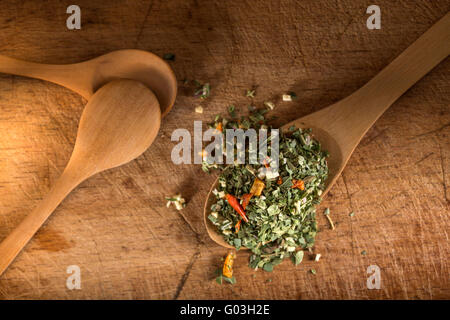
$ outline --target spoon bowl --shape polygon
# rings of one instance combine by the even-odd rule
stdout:
[[[334,104],[311,114],[293,121],[281,127],[281,131],[286,131],[292,126],[299,128],[311,128],[314,138],[321,143],[322,149],[328,151],[330,155],[327,160],[329,172],[322,198],[326,195],[340,175],[354,150],[362,138],[375,122],[401,95],[450,54],[450,13],[448,13],[442,18],[377,75],[364,86],[349,96]],[[217,232],[216,228],[208,219],[215,197],[212,191],[217,187],[218,179],[216,179],[208,193],[204,208],[204,222],[208,234],[213,241],[222,246],[229,248],[234,248],[224,241],[223,236]]]
[[[100,88],[92,97],[87,104],[81,116],[77,137],[72,155],[63,173],[50,190],[48,194],[40,203],[0,244],[0,276],[64,198],[78,185],[83,181],[98,172],[119,166],[134,159],[144,152],[151,144],[155,138],[159,129],[161,120],[160,106],[156,97],[151,90],[141,83],[133,80],[115,80]]]
[[[98,89],[110,81],[118,79],[130,79],[138,81],[144,84],[153,91],[159,101],[162,115],[165,116],[170,110],[174,103],[177,91],[177,85],[175,76],[169,65],[161,58],[149,52],[140,50],[130,49],[114,51],[84,62],[62,65],[43,64],[25,61],[0,55],[0,72],[30,77],[50,81],[65,87],[79,94],[89,100]]]
[[[159,130],[161,119],[161,115],[158,101],[155,95],[142,83],[132,80],[115,80],[105,85],[95,93],[86,106],[81,116],[75,145],[69,165],[82,162],[84,167],[83,171],[90,175],[124,164],[136,158],[146,150],[154,140]]]

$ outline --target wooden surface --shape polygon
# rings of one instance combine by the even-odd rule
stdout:
[[[378,72],[450,9],[449,1],[378,1],[382,14],[382,30],[367,30],[367,1],[159,1],[116,1],[112,3],[80,0],[83,29],[76,31],[66,30],[66,1],[2,1],[0,5],[0,54],[47,63],[71,63],[91,58],[115,49],[134,48],[148,50],[160,55],[170,52],[177,55],[171,64],[179,81],[179,93],[174,108],[163,121],[159,135],[149,150],[132,163],[97,175],[85,182],[68,197],[0,279],[0,298],[123,299],[257,299],[349,299],[437,299],[450,298],[448,237],[450,198],[450,137],[449,60],[444,61],[403,96],[379,119],[357,148],[341,177],[318,209],[329,207],[337,228],[331,231],[323,214],[318,214],[319,228],[315,251],[323,256],[319,262],[306,261],[296,268],[287,260],[270,273],[248,269],[248,253],[239,252],[235,265],[236,286],[219,285],[212,280],[225,250],[212,242],[206,235],[202,220],[202,204],[215,175],[204,174],[198,165],[175,165],[170,161],[171,133],[177,128],[193,129],[193,120],[209,121],[233,102],[244,110],[251,101],[243,95],[247,89],[257,85],[256,106],[271,98],[278,103],[274,112],[280,125],[333,103],[353,92]],[[45,195],[68,161],[75,140],[78,121],[86,101],[78,95],[54,84],[2,74],[0,78],[0,240],[5,237]],[[192,90],[183,85],[184,78],[211,82],[212,96],[204,102],[192,97]],[[81,269],[82,290],[68,290],[66,267],[77,264]],[[184,195],[189,204],[181,213],[165,206],[164,197],[179,192]],[[381,290],[368,290],[366,268],[377,264],[381,270]],[[280,102],[280,94],[294,90],[300,99],[292,103]],[[194,107],[200,104],[204,107],[204,114],[194,113]],[[316,276],[308,272],[312,267],[317,270]]]

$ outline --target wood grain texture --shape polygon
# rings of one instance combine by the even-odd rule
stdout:
[[[0,280],[0,298],[89,299],[93,298],[180,299],[264,298],[279,299],[349,298],[364,299],[450,299],[448,235],[450,200],[450,137],[449,60],[444,61],[403,96],[379,119],[357,148],[343,173],[318,210],[329,207],[337,228],[331,232],[323,215],[317,215],[320,228],[315,251],[322,254],[320,262],[307,261],[296,269],[287,260],[272,273],[254,272],[247,266],[248,253],[239,253],[235,264],[236,286],[219,286],[212,279],[224,250],[207,238],[202,221],[202,205],[214,176],[205,175],[197,165],[175,165],[170,161],[171,133],[177,128],[193,129],[193,120],[209,121],[232,103],[242,108],[271,99],[278,103],[274,112],[280,125],[331,104],[353,92],[376,74],[450,9],[449,1],[377,2],[382,11],[382,30],[368,30],[365,26],[367,1],[125,1],[103,2],[79,0],[77,4],[82,8],[82,30],[68,31],[65,25],[67,1],[3,1],[0,5],[0,54],[46,63],[69,63],[85,60],[115,49],[134,48],[151,51],[159,55],[169,52],[177,54],[171,65],[178,79],[196,79],[211,83],[213,95],[203,103],[192,96],[192,90],[179,81],[179,93],[174,108],[163,121],[159,135],[149,150],[128,165],[102,173],[85,182],[67,198]],[[75,140],[78,121],[86,100],[64,88],[41,81],[0,74],[0,239],[4,238],[45,195],[68,161]],[[66,267],[79,264],[82,274],[82,289],[70,291],[66,287]],[[179,192],[187,198],[188,206],[180,213],[165,207],[164,196]],[[371,263],[381,267],[381,290],[368,290],[366,269]],[[279,95],[291,90],[298,94],[298,102],[282,103]],[[257,94],[253,102],[244,96],[245,90],[257,85]],[[193,111],[196,105],[203,105],[205,112],[199,115]],[[315,276],[308,272],[310,267],[318,270]]]

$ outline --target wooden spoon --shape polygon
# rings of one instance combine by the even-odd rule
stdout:
[[[0,245],[0,276],[37,231],[63,199],[78,185],[83,181],[98,172],[122,165],[134,159],[144,152],[151,144],[155,138],[159,129],[161,120],[160,106],[156,97],[144,84],[133,80],[115,80],[102,87],[94,94],[85,107],[80,120],[76,141],[72,155],[64,171],[44,199],[8,236]]]
[[[141,82],[154,92],[159,102],[163,116],[169,112],[173,105],[175,100],[177,89],[177,85],[175,76],[169,65],[163,60],[157,56],[149,52],[140,50],[129,49],[114,51],[109,53],[84,62],[79,63],[62,65],[42,64],[24,61],[0,55],[0,72],[36,78],[56,83],[68,88],[89,100],[96,90],[112,80],[117,79],[131,79]]]
[[[365,134],[374,123],[402,94],[450,54],[450,13],[448,13],[442,18],[384,69],[364,86],[346,98],[330,106],[284,125],[281,129],[285,131],[293,125],[300,128],[312,128],[314,136],[322,145],[323,149],[329,151],[330,155],[328,159],[329,175],[326,184],[326,188],[322,197],[328,192],[339,176],[357,145]],[[210,209],[216,198],[212,192],[217,186],[218,179],[216,179],[207,196],[204,209],[204,222],[210,238],[218,244],[225,247],[232,248],[216,230],[216,228],[209,220]]]

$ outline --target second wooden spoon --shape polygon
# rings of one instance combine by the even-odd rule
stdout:
[[[44,199],[9,235],[0,245],[0,276],[64,198],[78,185],[83,181],[98,172],[122,165],[134,159],[144,152],[151,144],[155,138],[159,129],[161,120],[160,106],[154,94],[146,86],[139,82],[130,80],[116,80],[105,85],[94,94],[87,104],[81,117],[76,141],[72,155],[64,171]]]

